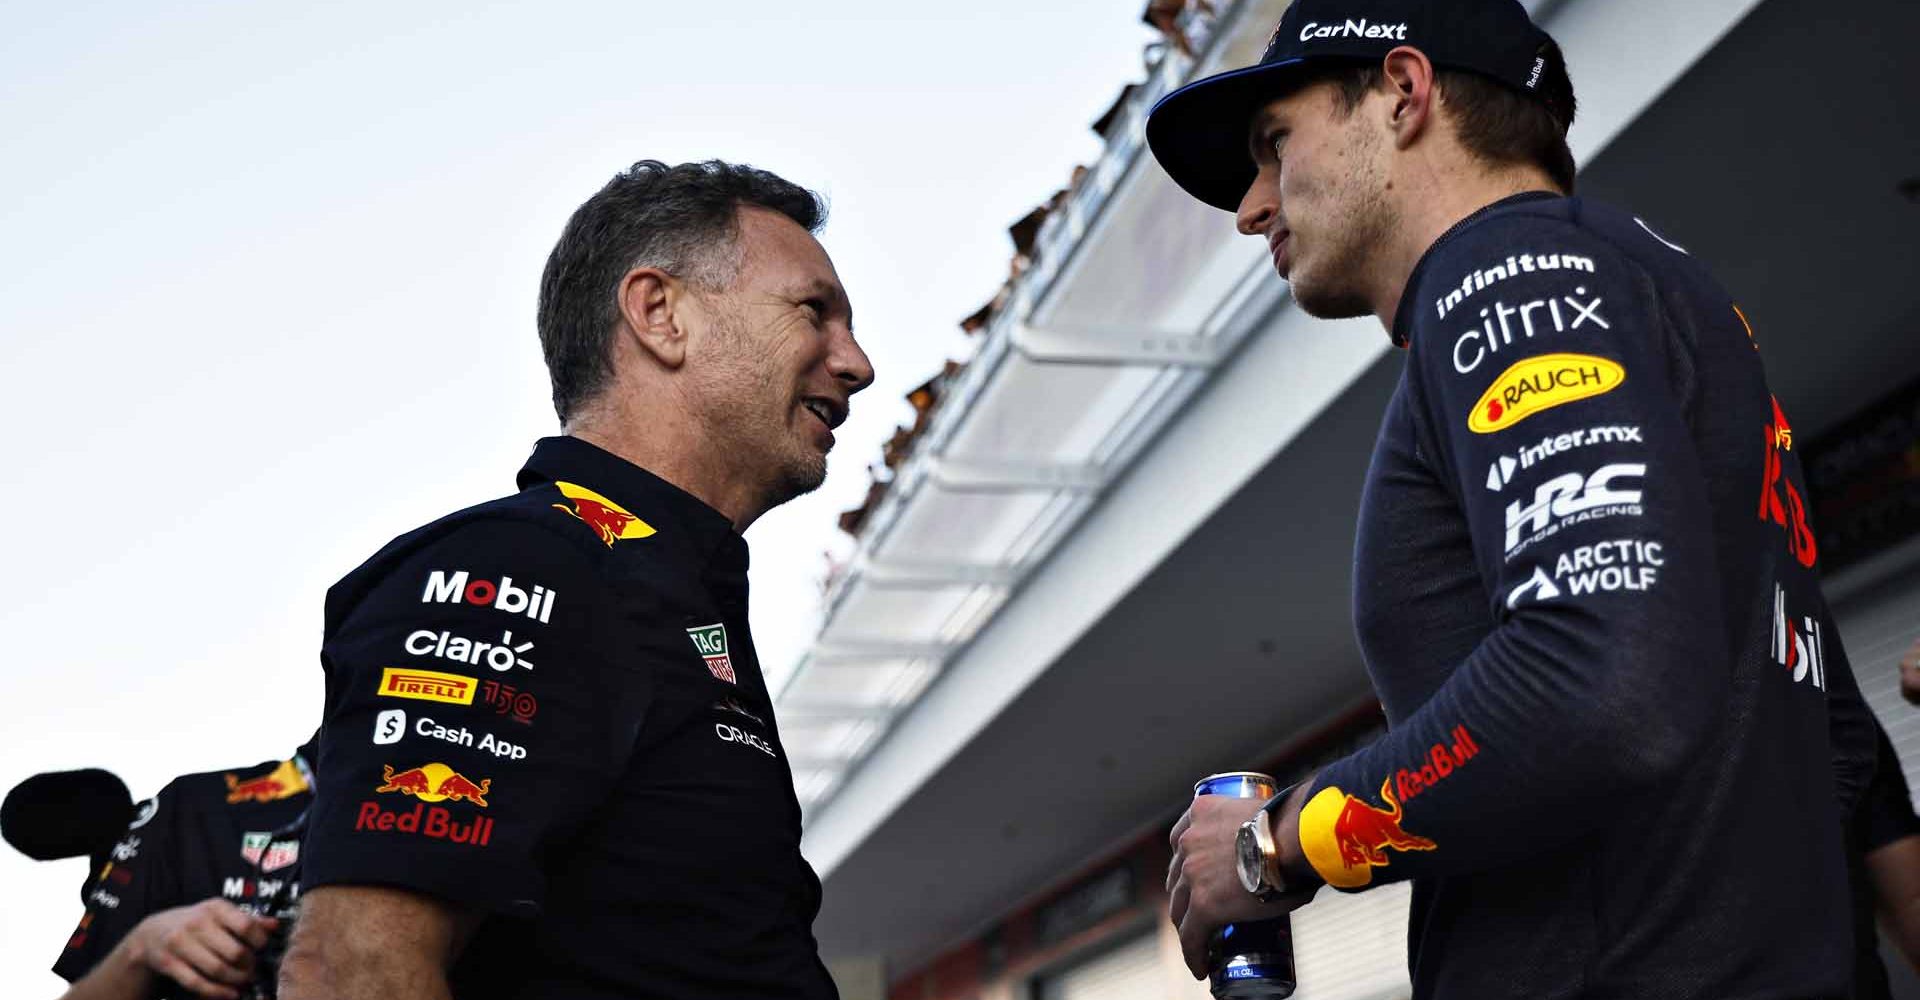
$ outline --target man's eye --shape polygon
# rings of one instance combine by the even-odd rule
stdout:
[[[1269,146],[1276,160],[1282,159],[1282,150],[1286,137],[1284,133],[1276,133],[1270,139]]]

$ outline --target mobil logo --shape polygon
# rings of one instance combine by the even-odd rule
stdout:
[[[521,615],[543,623],[548,623],[557,595],[552,591],[538,585],[527,588],[516,586],[512,577],[503,575],[498,583],[484,579],[472,579],[468,571],[432,570],[428,578],[421,597],[422,603],[465,603]]]

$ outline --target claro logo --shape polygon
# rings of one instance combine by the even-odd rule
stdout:
[[[1611,392],[1625,381],[1624,367],[1608,359],[1583,354],[1547,354],[1517,362],[1498,377],[1476,403],[1468,421],[1469,430],[1479,434],[1495,433],[1509,428],[1535,414],[1566,404]]]

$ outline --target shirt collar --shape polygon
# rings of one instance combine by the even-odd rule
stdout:
[[[710,572],[744,582],[748,559],[747,544],[724,514],[651,472],[578,437],[558,436],[540,439],[516,480],[522,490],[550,483],[566,482],[581,485],[620,505],[694,553]]]
[[[1409,274],[1390,334],[1394,347],[1405,348],[1410,344],[1413,321],[1413,293],[1429,261],[1434,258],[1437,250],[1466,228],[1493,212],[1514,205],[1534,201],[1560,199],[1566,196],[1546,191],[1525,191],[1506,197],[1487,205],[1456,222],[1428,247]]]

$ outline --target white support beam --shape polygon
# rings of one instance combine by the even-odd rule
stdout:
[[[1020,356],[1033,363],[1125,367],[1173,367],[1209,369],[1221,363],[1230,351],[1230,344],[1221,338],[1189,335],[1118,330],[1082,333],[1057,330],[1044,330],[1021,324],[1010,330],[1010,344]]]
[[[1106,482],[1106,471],[1095,464],[1027,461],[986,461],[939,457],[930,463],[928,478],[945,491],[984,493],[1062,490],[1072,492],[1090,492],[1099,490]]]
[[[782,702],[777,711],[782,722],[856,721],[887,721],[898,709],[896,705],[849,702],[801,701],[797,702]]]
[[[808,657],[814,663],[902,660],[941,660],[953,650],[951,644],[932,642],[853,641],[849,642],[825,642],[815,647]]]
[[[950,562],[889,561],[868,562],[857,565],[855,571],[868,586],[889,589],[930,589],[950,586],[979,585],[1001,587],[1011,586],[1017,578],[1017,567],[998,563],[985,564]]]

